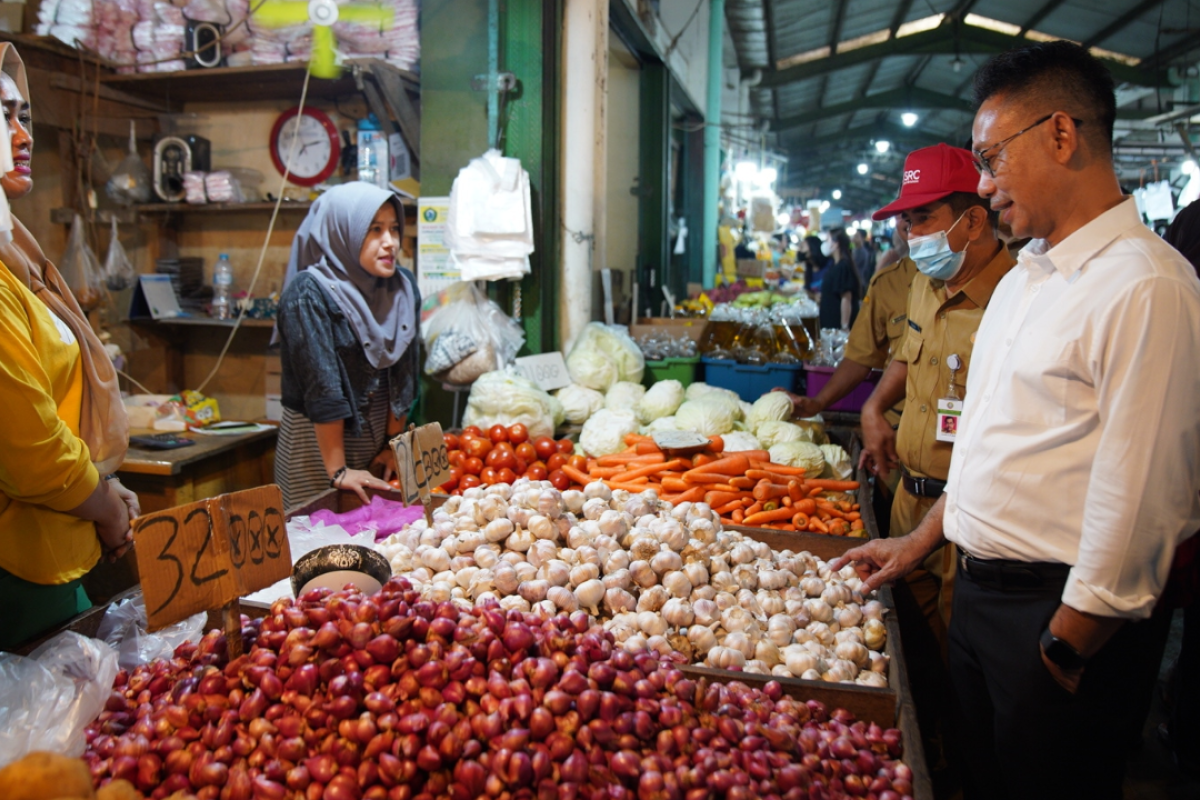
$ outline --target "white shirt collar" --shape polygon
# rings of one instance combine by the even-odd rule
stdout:
[[[1070,235],[1056,246],[1051,247],[1045,239],[1034,239],[1018,253],[1018,263],[1027,270],[1032,271],[1036,267],[1048,274],[1057,271],[1063,278],[1068,280],[1099,252],[1134,226],[1143,226],[1133,197],[1129,197],[1094,219]]]

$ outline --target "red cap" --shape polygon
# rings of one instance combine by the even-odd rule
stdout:
[[[956,192],[976,193],[979,182],[979,174],[970,151],[940,143],[935,146],[919,149],[909,154],[905,162],[902,185],[898,199],[871,215],[877,221],[886,219],[904,211],[936,201]]]

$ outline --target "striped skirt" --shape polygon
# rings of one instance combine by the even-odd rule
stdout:
[[[314,496],[328,489],[330,480],[320,453],[313,423],[300,412],[284,408],[276,451],[274,473],[275,481],[281,488],[285,509],[290,509],[309,500]],[[360,436],[356,437],[347,434],[343,437],[347,469],[367,469],[374,458],[383,448],[387,440],[388,396],[385,385],[382,391],[376,390],[369,399],[366,407]]]

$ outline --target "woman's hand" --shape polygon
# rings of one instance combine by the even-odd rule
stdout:
[[[352,491],[356,493],[364,504],[369,504],[370,500],[366,492],[367,488],[386,492],[392,488],[385,480],[377,477],[367,470],[356,470],[348,469],[333,482],[335,487],[344,491]]]
[[[117,495],[125,504],[128,510],[129,519],[131,522],[141,514],[140,502],[137,494],[123,485],[117,477],[109,478],[110,486]]]
[[[373,459],[370,465],[370,471],[374,473],[379,466],[384,482],[388,481],[397,476],[398,472],[394,450],[388,445]]]

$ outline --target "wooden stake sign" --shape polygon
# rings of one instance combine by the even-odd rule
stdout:
[[[148,628],[153,631],[201,611],[222,609],[231,658],[240,654],[241,646],[238,598],[269,586],[291,574],[292,563],[280,489],[274,484],[212,498],[140,517],[132,523],[139,572],[148,614]]]
[[[418,501],[424,504],[427,519],[431,521],[431,491],[451,478],[448,454],[440,424],[435,422],[417,428],[411,427],[390,441],[396,458],[397,471],[405,504],[410,505]]]

